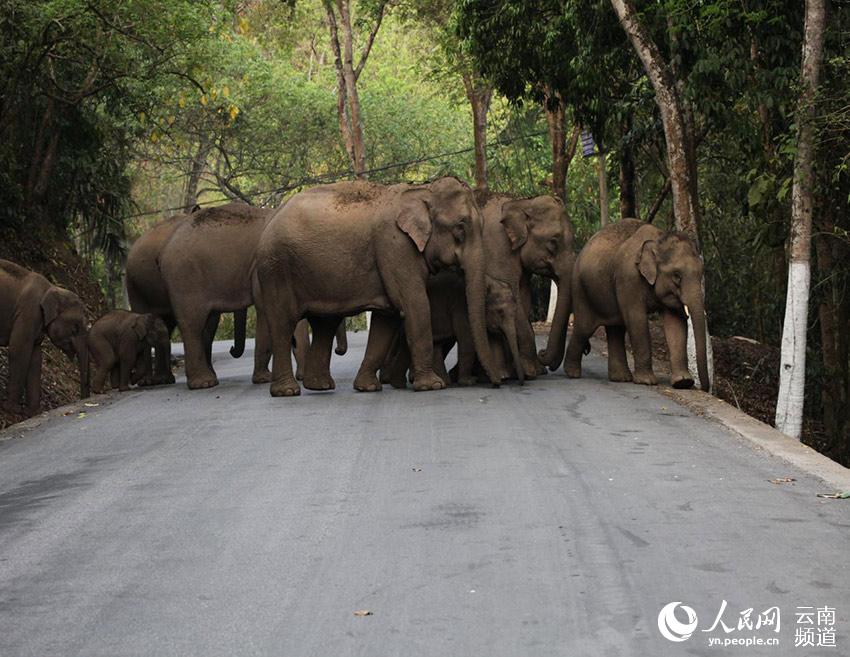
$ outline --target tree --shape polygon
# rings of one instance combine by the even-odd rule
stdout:
[[[357,83],[365,65],[382,22],[387,5],[387,0],[379,0],[374,10],[373,23],[356,63],[354,53],[354,39],[350,0],[323,0],[337,77],[337,104],[340,132],[354,172],[359,179],[365,177],[366,165],[366,155],[359,93]]]
[[[796,114],[797,132],[792,193],[792,209],[788,281],[780,367],[780,384],[776,413],[776,426],[781,432],[798,439],[801,434],[805,387],[805,373],[810,272],[813,189],[813,165],[815,146],[815,102],[823,53],[823,38],[825,19],[825,0],[806,0],[804,36],[801,61],[800,88]]]

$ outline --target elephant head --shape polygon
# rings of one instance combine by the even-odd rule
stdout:
[[[448,177],[439,179],[425,186],[407,189],[403,194],[395,224],[410,237],[424,258],[428,268],[432,273],[445,268],[459,269],[464,273],[469,320],[474,345],[480,360],[492,383],[497,386],[501,380],[493,364],[487,337],[485,310],[486,287],[485,280],[485,261],[482,232],[483,218],[469,187],[457,179]]]
[[[571,282],[573,265],[575,261],[573,231],[566,209],[560,200],[549,196],[540,196],[535,198],[509,201],[502,206],[502,222],[513,250],[518,252],[524,269],[554,279],[558,285],[558,296],[553,320],[546,349],[538,354],[541,362],[556,370],[563,357],[565,348],[567,324],[571,309]]]
[[[79,297],[69,291],[57,286],[51,286],[42,297],[40,302],[45,330],[50,340],[72,360],[76,357],[79,369],[81,398],[89,397],[89,362],[87,339],[88,327],[84,307]]]
[[[694,336],[697,352],[697,364],[702,390],[709,390],[709,383],[706,348],[706,321],[703,290],[703,262],[693,241],[681,232],[668,233],[656,240],[648,240],[643,243],[636,257],[635,264],[646,283],[651,286],[655,296],[662,306],[681,315],[683,321],[690,314],[694,329]]]
[[[133,329],[137,337],[151,347],[161,347],[169,342],[170,338],[166,325],[158,316],[151,314],[145,314],[140,316],[133,322]]]

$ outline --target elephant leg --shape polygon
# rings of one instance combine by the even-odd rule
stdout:
[[[371,392],[381,390],[382,386],[377,373],[385,362],[392,346],[395,337],[399,330],[399,320],[397,316],[380,313],[373,313],[364,357],[354,381],[354,389],[363,392]]]
[[[645,308],[640,304],[633,304],[632,308],[625,308],[624,316],[628,333],[630,338],[634,361],[634,368],[633,381],[638,384],[649,385],[657,385],[657,380],[652,367],[651,341],[648,317]]]
[[[270,388],[270,395],[276,397],[288,397],[300,395],[300,386],[294,376],[292,368],[291,347],[296,324],[301,317],[294,306],[293,297],[286,289],[281,289],[278,284],[267,284],[262,287],[261,311],[265,317],[272,348],[272,374]]]
[[[302,319],[297,323],[293,337],[293,344],[292,349],[296,364],[296,369],[295,378],[300,381],[304,379],[304,371],[306,367],[307,354],[310,346],[310,335],[309,330],[310,324],[307,319]]]
[[[472,385],[476,382],[476,378],[474,374],[474,369],[476,358],[476,354],[473,341],[470,334],[457,334],[457,383],[462,386]],[[494,365],[496,365],[495,360],[494,356]]]
[[[112,365],[109,370],[110,384],[110,389],[117,389],[120,384],[120,369],[116,360]]]
[[[311,317],[309,320],[313,336],[307,354],[304,370],[304,386],[311,390],[331,390],[335,388],[335,383],[330,374],[330,363],[334,337],[339,322],[337,317]]]
[[[161,317],[167,328],[169,337],[169,341],[164,346],[158,346],[154,348],[154,362],[152,375],[150,364],[147,367],[149,375],[138,384],[144,386],[149,385],[172,384],[176,381],[171,370],[171,344],[170,340],[176,326],[176,320],[171,316],[163,316]],[[148,361],[150,361],[150,354],[147,355]]]
[[[441,346],[436,344],[433,349],[433,355],[432,366],[433,370],[443,381],[446,387],[449,387],[450,383],[451,383],[449,375],[445,365],[445,355]]]
[[[663,313],[664,330],[671,366],[671,383],[674,388],[691,388],[694,384],[694,379],[688,367],[687,350],[687,321],[679,315],[669,310],[665,309]]]
[[[256,312],[256,325],[254,359],[254,368],[252,376],[252,383],[256,384],[263,383],[267,383],[271,381],[271,373],[269,369],[269,363],[271,359],[271,341],[268,326],[264,312],[257,307]]]
[[[531,314],[531,298],[530,287],[524,278],[520,285],[518,309],[516,323],[517,341],[521,359],[523,364],[525,377],[530,380],[547,373],[547,368],[540,360],[536,343],[536,339],[530,318]]]
[[[581,364],[585,346],[596,329],[597,325],[588,321],[582,317],[576,316],[574,323],[572,337],[571,335],[564,361],[564,367],[565,375],[570,378],[581,378]]]
[[[203,338],[207,365],[212,371],[212,347],[220,320],[221,313],[215,312],[211,312],[208,317],[204,327]]]
[[[27,375],[27,397],[26,413],[30,416],[37,414],[40,410],[41,394],[42,351],[41,345],[37,344],[33,348],[30,359],[30,366]]]
[[[141,381],[145,380],[149,377],[150,373],[148,369],[150,365],[150,348],[146,344],[138,351],[131,376],[130,383],[137,386]]]
[[[178,317],[180,332],[183,339],[185,352],[185,366],[188,388],[193,389],[200,389],[218,386],[218,380],[207,359],[207,346],[205,342],[205,330],[208,325],[209,317],[208,313],[197,312],[191,316]]]
[[[130,389],[130,380],[132,368],[135,362],[137,352],[135,344],[129,340],[125,340],[120,346],[120,351],[117,365],[119,373],[119,390],[124,393]]]
[[[610,381],[617,382],[630,382],[633,378],[627,362],[625,343],[625,326],[605,326],[608,349],[608,377]]]
[[[407,385],[411,362],[410,353],[407,343],[402,332],[397,333],[397,341],[396,354],[391,365],[389,367],[389,382],[392,387],[396,389],[406,389]]]
[[[405,331],[411,355],[414,391],[440,390],[446,387],[443,381],[433,370],[433,339],[429,301],[427,295],[424,282],[417,281],[402,292],[398,306],[403,313]]]
[[[9,413],[20,414],[25,411],[21,407],[24,394],[29,380],[32,367],[32,358],[35,347],[31,335],[27,335],[27,331],[18,324],[13,327],[9,342],[9,373],[7,387],[7,398],[3,404],[3,409]],[[32,406],[31,402],[28,407]]]

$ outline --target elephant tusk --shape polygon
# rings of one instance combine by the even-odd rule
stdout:
[[[690,313],[687,304],[684,304],[684,311],[686,318],[688,318],[690,317]]]

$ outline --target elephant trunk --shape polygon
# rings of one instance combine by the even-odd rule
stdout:
[[[89,353],[88,349],[87,336],[83,334],[72,339],[72,343],[77,360],[79,369],[80,391],[81,398],[86,398],[90,395],[89,378]]]
[[[245,347],[247,316],[247,308],[234,311],[234,344],[230,349],[231,357],[238,358],[244,354]]]
[[[494,366],[487,333],[485,304],[486,288],[483,260],[480,256],[469,261],[464,268],[466,293],[469,321],[473,342],[478,358],[493,386],[499,386],[501,382],[501,377]]]
[[[348,346],[346,328],[346,322],[345,318],[342,318],[336,332],[336,344],[335,353],[338,355],[343,355],[347,353]]]
[[[568,324],[571,308],[571,285],[570,277],[560,277],[557,283],[558,289],[556,307],[549,333],[546,348],[537,354],[543,364],[553,371],[557,370],[564,357],[567,338]]]
[[[694,337],[696,348],[696,357],[701,389],[707,392],[710,388],[707,353],[707,328],[703,297],[699,283],[695,289],[690,290],[682,297],[688,308],[694,332]]]

